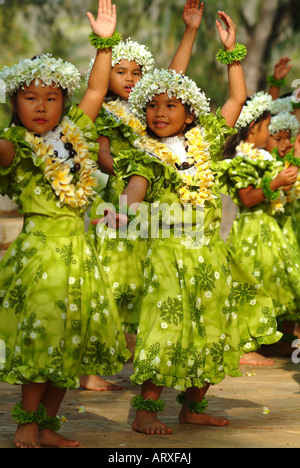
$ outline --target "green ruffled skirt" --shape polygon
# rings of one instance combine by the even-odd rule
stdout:
[[[49,380],[61,388],[74,388],[79,386],[79,375],[113,375],[120,371],[124,363],[130,356],[107,279],[89,237],[85,232],[83,219],[68,217],[54,219],[44,216],[34,216],[25,218],[23,230],[7,251],[0,264],[0,341],[1,345],[0,368],[0,380],[13,384],[40,383]]]
[[[274,217],[268,215],[261,210],[251,212],[239,213],[235,221],[227,242],[234,251],[239,260],[247,267],[248,271],[252,273],[258,281],[271,296],[273,300],[276,316],[286,320],[298,321],[300,316],[300,253],[295,241],[292,248],[290,243],[291,237],[295,240],[292,230],[287,226],[282,230]],[[286,230],[287,237],[283,234]]]
[[[217,234],[211,244],[193,249],[188,249],[177,239],[158,239],[152,242],[146,261],[145,275],[145,288],[134,361],[134,373],[131,378],[133,384],[141,384],[149,379],[158,386],[173,387],[181,391],[193,386],[201,388],[207,385],[219,383],[228,375],[234,377],[240,376],[240,357],[245,353],[253,351],[263,344],[271,344],[280,340],[281,335],[277,330],[277,325],[271,298],[239,262]]]

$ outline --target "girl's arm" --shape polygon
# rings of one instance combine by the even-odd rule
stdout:
[[[113,158],[110,151],[110,141],[108,137],[100,136],[101,137],[97,140],[99,144],[98,167],[99,165],[100,170],[105,173],[111,175],[115,175],[113,167]]]
[[[243,69],[240,62],[234,62],[228,66],[228,74],[229,98],[222,108],[221,114],[225,119],[228,126],[234,127],[242,110],[247,97],[247,89]],[[231,51],[235,49],[236,41],[236,26],[228,15],[226,15],[223,11],[219,11],[218,14],[225,24],[226,30],[223,29],[222,23],[217,19],[216,24],[220,37],[221,41],[227,51]]]
[[[2,139],[0,141],[0,166],[3,167],[9,167],[12,163],[14,159],[15,153],[15,148],[13,144],[9,141]]]
[[[291,166],[279,173],[277,177],[270,183],[270,187],[272,191],[275,191],[282,187],[287,188],[292,186],[296,182],[298,174],[298,168],[294,166]],[[250,208],[260,204],[260,203],[264,202],[266,198],[261,187],[257,189],[251,185],[246,188],[239,190],[239,196],[242,202],[245,207]]]
[[[93,121],[97,118],[108,89],[109,78],[111,69],[111,48],[97,50],[97,54],[89,79],[88,88],[79,105],[79,106]],[[114,33],[116,25],[116,6],[111,4],[111,0],[99,0],[98,13],[97,20],[95,20],[92,14],[88,11],[87,15],[94,33],[101,38],[110,38]]]
[[[120,201],[120,211],[122,211],[122,206],[130,209],[130,212],[136,212],[140,204],[144,200],[149,184],[148,180],[141,176],[135,175],[130,178],[128,185],[122,193]],[[110,210],[106,210],[104,218],[100,218],[92,220],[92,225],[97,225],[98,223],[102,223],[106,224],[109,228],[118,228],[127,224],[128,222],[128,218],[126,214],[118,213]]]
[[[186,27],[182,40],[170,65],[169,68],[174,70],[178,73],[185,74],[191,57],[193,47],[196,37],[199,28],[201,23],[204,7],[204,3],[202,2],[199,10],[199,0],[187,0],[184,8],[183,17]]]
[[[273,75],[275,80],[281,80],[285,79],[289,72],[292,67],[292,65],[288,63],[292,60],[288,57],[283,57],[275,64],[274,69],[274,73]],[[269,92],[269,93],[272,97],[273,100],[279,99],[280,95],[280,86],[271,85]]]

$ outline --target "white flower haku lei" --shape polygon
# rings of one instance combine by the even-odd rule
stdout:
[[[271,121],[269,126],[269,130],[272,136],[273,135],[281,131],[290,131],[291,133],[291,137],[297,137],[300,128],[300,124],[297,118],[293,115],[288,112],[281,112],[271,118]]]
[[[279,98],[275,100],[272,102],[271,113],[276,115],[277,114],[284,112],[285,113],[292,113],[294,110],[292,104],[292,96],[286,96],[288,97]]]
[[[76,67],[71,62],[65,62],[61,59],[56,59],[50,54],[44,54],[32,60],[30,59],[20,60],[20,62],[10,67],[5,66],[0,73],[0,78],[5,82],[6,88],[6,94],[9,99],[18,90],[30,85],[33,81],[37,87],[41,82],[43,86],[50,86],[52,85],[59,86],[63,89],[67,89],[69,96],[77,89],[80,84],[80,74]]]
[[[208,115],[210,111],[209,99],[205,95],[198,87],[195,82],[186,76],[177,73],[173,70],[161,70],[155,69],[153,72],[146,75],[137,83],[130,95],[128,102],[131,110],[142,123],[142,124],[146,124],[146,109],[147,105],[153,98],[156,95],[167,93],[170,98],[174,97],[181,100],[182,104],[186,104],[190,106],[190,109],[197,119],[201,115]]]
[[[249,125],[253,122],[257,120],[264,112],[269,111],[270,113],[272,106],[272,96],[262,91],[253,95],[251,98],[244,106],[238,120],[236,124],[236,128],[243,128]]]
[[[211,161],[209,154],[209,145],[205,139],[204,130],[199,127],[195,127],[185,134],[188,148],[187,155],[187,160],[193,159],[195,166],[195,174],[185,174],[185,171],[178,171],[182,180],[182,186],[178,190],[178,194],[182,205],[191,203],[194,207],[198,205],[203,206],[205,202],[213,199],[212,188],[214,185],[214,175],[210,168]],[[154,155],[159,159],[167,164],[171,165],[176,169],[176,164],[180,164],[180,160],[177,155],[172,152],[166,145],[146,135],[135,141],[135,146],[140,149]]]
[[[59,197],[61,205],[66,204],[74,208],[82,208],[88,205],[96,194],[92,187],[97,187],[97,180],[92,176],[96,169],[95,162],[89,158],[89,146],[84,137],[80,129],[68,118],[64,117],[61,123],[55,130],[64,134],[66,141],[72,143],[73,147],[77,154],[74,158],[74,164],[80,164],[80,169],[76,175],[71,173],[71,166],[62,159],[54,156],[54,151],[53,146],[45,141],[44,138],[32,132],[27,131],[25,139],[31,146],[37,157],[41,159],[45,165],[45,177],[50,183],[57,197]]]
[[[118,44],[112,48],[112,67],[114,67],[122,61],[122,60],[130,62],[135,61],[141,68],[141,74],[142,76],[153,71],[155,62],[153,56],[146,46],[128,38],[126,41],[122,41]],[[88,70],[86,76],[86,82],[88,82],[89,78],[95,59],[91,59]]]

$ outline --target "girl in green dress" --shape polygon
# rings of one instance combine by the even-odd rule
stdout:
[[[134,398],[133,405],[137,411],[133,426],[135,431],[147,434],[169,434],[173,430],[157,419],[157,412],[163,410],[164,403],[159,399],[164,386],[183,391],[178,397],[181,408],[179,419],[181,423],[224,426],[230,424],[227,419],[205,414],[207,403],[204,397],[210,385],[218,383],[228,375],[235,377],[240,376],[239,361],[241,354],[255,349],[262,343],[273,343],[282,336],[276,331],[276,322],[271,299],[251,275],[239,263],[220,237],[221,200],[215,175],[226,137],[231,134],[246,97],[246,86],[240,61],[245,56],[245,47],[235,43],[235,26],[225,12],[218,12],[227,27],[226,32],[218,20],[217,25],[221,39],[226,49],[220,52],[219,58],[228,64],[230,97],[216,116],[210,113],[208,100],[192,80],[173,71],[157,70],[142,79],[131,93],[129,101],[134,112],[148,127],[147,135],[136,141],[137,151],[123,151],[115,161],[115,172],[129,182],[122,194],[133,212],[144,198],[151,203],[151,222],[149,228],[149,247],[144,270],[144,290],[131,383],[141,385],[141,395]],[[121,226],[129,220],[125,213],[109,214]],[[142,212],[137,218],[129,222],[129,231],[142,216]],[[110,216],[105,216],[102,222],[110,223]],[[144,211],[141,204],[138,209]]]
[[[277,161],[270,153],[263,149],[269,136],[269,128],[271,116],[270,111],[272,104],[268,95],[260,91],[247,102],[237,124],[240,133],[228,140],[225,150],[225,157],[234,157],[223,162],[220,179],[223,189],[228,191],[234,201],[240,208],[228,239],[228,244],[265,289],[272,297],[276,314],[278,320],[297,320],[299,316],[300,282],[300,259],[299,250],[294,242],[292,246],[281,228],[278,222],[279,217],[290,208],[295,197],[290,197],[290,189],[294,190],[293,185],[297,180],[298,174],[298,167],[294,165],[285,168],[283,161]],[[259,364],[264,365],[273,363],[253,354],[244,357],[243,363]]]
[[[106,100],[95,123],[100,145],[98,164],[101,171],[109,175],[106,185],[94,201],[91,210],[91,219],[95,218],[105,211],[105,207],[114,206],[119,207],[119,198],[125,186],[125,182],[114,175],[113,162],[122,150],[130,150],[134,148],[134,142],[140,135],[145,134],[145,128],[131,112],[128,105],[128,99],[137,82],[147,73],[153,71],[154,65],[154,58],[145,46],[129,39],[121,42],[112,49],[112,66]],[[122,323],[129,339],[134,343],[136,331],[138,326],[141,302],[143,295],[143,265],[146,259],[148,248],[148,242],[145,237],[133,235],[129,238],[125,238],[116,230],[100,226],[96,229],[93,225],[89,225],[89,232],[95,244],[96,249],[109,279]],[[197,0],[187,0],[184,8],[183,17],[186,28],[180,45],[170,65],[171,68],[184,73],[188,65],[193,45],[201,22],[204,5]],[[82,387],[95,391],[112,390],[118,390],[123,387],[108,382],[98,376],[83,376],[80,381]]]
[[[78,446],[80,442],[69,440],[56,433],[60,423],[57,414],[67,388],[79,387],[79,375],[96,372],[110,375],[120,371],[129,354],[108,283],[93,246],[84,228],[84,213],[93,194],[95,162],[98,151],[94,123],[106,93],[111,63],[111,46],[115,39],[116,9],[109,0],[100,0],[97,21],[90,12],[88,17],[93,30],[93,38],[98,45],[97,55],[87,90],[78,107],[73,106],[66,113],[64,109],[65,97],[77,88],[80,81],[79,73],[73,65],[48,55],[22,61],[10,68],[6,67],[0,72],[13,106],[13,124],[0,134],[0,193],[8,195],[15,200],[24,216],[23,230],[7,251],[0,264],[0,341],[1,345],[0,368],[0,381],[22,385],[22,401],[11,411],[18,424],[15,439],[16,447],[65,446]]]

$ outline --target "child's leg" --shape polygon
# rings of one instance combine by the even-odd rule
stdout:
[[[23,448],[40,448],[39,431],[39,427],[37,423],[28,423],[20,424],[19,422],[15,437],[15,443],[16,447]],[[44,392],[47,384],[40,383],[31,383],[22,386],[22,409],[28,413],[37,412]]]
[[[203,400],[210,386],[209,384],[201,389],[194,387],[190,388],[186,390],[185,396],[185,400],[179,415],[179,421],[183,424],[196,424],[201,425],[224,426],[231,423],[225,418],[221,417],[217,417],[204,413],[205,409],[205,404],[202,409],[200,405],[195,405],[195,403],[199,403],[203,402]]]
[[[173,431],[164,424],[157,419],[157,411],[151,412],[146,410],[140,409],[142,410],[137,410],[135,419],[133,423],[132,427],[134,431],[146,434],[171,434]],[[164,387],[159,387],[155,385],[150,381],[146,381],[142,386],[142,390],[141,395],[144,401],[148,400],[148,401],[152,400],[155,402],[157,402]]]
[[[50,418],[56,418],[60,407],[66,393],[66,389],[61,389],[52,385],[52,382],[49,381],[44,392],[41,402],[45,407]],[[49,447],[75,447],[80,445],[80,441],[70,440],[54,431],[50,426],[49,428],[41,429],[39,434],[41,445]]]

